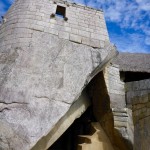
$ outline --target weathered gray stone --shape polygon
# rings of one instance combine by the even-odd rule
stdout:
[[[84,91],[77,101],[74,103],[73,104],[64,116],[59,120],[48,134],[38,141],[36,145],[31,149],[34,150],[42,150],[47,149],[62,135],[74,121],[75,119],[80,117],[83,113],[88,108],[91,103],[91,102],[85,91]]]
[[[127,117],[121,116],[122,117],[118,116],[114,116],[114,121],[127,122]]]
[[[18,48],[18,41],[25,43],[24,38],[20,39],[16,37],[12,48],[6,49],[1,54],[1,70],[0,107],[0,116],[2,133],[0,131],[0,144],[3,149],[27,150],[32,148],[42,137],[46,136],[60,119],[64,116],[71,106],[78,98],[84,88],[93,77],[100,71],[101,71],[106,64],[116,53],[115,49],[108,43],[104,49],[94,49],[88,46],[71,42],[67,40],[61,39],[56,36],[33,30],[32,36],[29,40],[28,45],[23,47],[20,45]],[[7,130],[10,129],[10,134],[5,133],[6,122],[7,124]],[[3,139],[11,139],[8,143]],[[0,44],[0,45],[5,41],[1,41]],[[97,54],[92,55],[93,52]]]
[[[9,53],[2,62],[1,85],[1,102],[2,107],[1,111],[0,116],[2,123],[7,121],[9,128],[19,136],[19,134],[23,134],[24,138],[21,138],[19,143],[17,140],[19,147],[15,145],[15,150],[20,149],[20,144],[23,149],[28,149],[32,147],[41,137],[46,135],[57,122],[67,111],[72,103],[77,100],[81,92],[87,83],[87,79],[94,69],[92,59],[91,53],[93,49],[89,47],[69,42],[64,40],[60,40],[56,37],[51,35],[46,34],[42,34],[34,31],[30,47],[25,49],[19,48],[11,49]],[[12,143],[10,140],[10,148],[13,148],[14,140]],[[2,138],[7,138],[8,135],[2,135]],[[96,52],[100,54],[100,49]],[[26,141],[27,142],[23,142],[25,137]],[[106,50],[106,57],[108,53]],[[13,138],[13,134],[10,138]]]
[[[48,0],[41,1],[33,0],[19,0],[14,4],[6,15],[7,21],[0,26],[0,149],[5,150],[9,149],[22,150],[28,150],[32,148],[42,139],[51,133],[55,128],[56,130],[59,122],[78,101],[79,105],[81,101],[80,97],[83,90],[93,77],[102,70],[106,65],[117,53],[115,47],[110,44],[109,42],[104,44],[103,48],[98,48],[76,43],[68,40],[72,33],[71,28],[83,30],[84,26],[89,27],[85,24],[81,29],[75,21],[77,19],[72,19],[73,25],[61,19],[56,18],[54,19],[50,19],[50,15],[56,11],[56,4]],[[99,19],[99,16],[94,15],[95,10],[91,10],[94,14],[87,13],[83,6],[77,10],[79,17],[86,21],[91,18]],[[63,127],[60,133],[61,128],[58,129],[59,134],[50,139],[48,146],[50,146],[66,129],[71,124],[67,124],[68,126]],[[81,109],[78,106],[79,112],[73,115],[72,122],[88,108],[86,106]],[[85,30],[77,34],[78,37],[81,33],[84,36],[90,37],[90,33]],[[66,13],[69,9],[79,7],[71,5],[70,7],[66,7]],[[47,145],[42,147],[42,150],[48,148]],[[60,2],[64,7],[67,3]],[[86,14],[80,14],[81,11]],[[71,16],[67,18],[71,20]],[[76,40],[81,40],[76,37]],[[84,106],[83,103],[79,106]]]
[[[81,36],[73,34],[70,34],[70,41],[76,42],[77,43],[81,43]]]
[[[114,121],[115,126],[118,127],[127,127],[127,122],[118,121]]]

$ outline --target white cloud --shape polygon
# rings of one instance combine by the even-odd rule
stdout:
[[[88,0],[88,3],[87,0],[86,0],[83,2],[83,0],[81,0],[83,3],[86,1],[87,5],[90,6],[98,8],[99,7],[103,9],[105,13],[105,17],[107,21],[115,22],[119,24],[123,28],[133,28],[137,30],[138,30],[142,29],[140,27],[143,22],[144,18],[147,16],[149,19],[150,21],[150,0],[122,0]],[[79,0],[74,0],[78,2],[81,1]]]
[[[136,0],[136,1],[138,4],[141,10],[150,11],[150,1],[148,0]]]
[[[150,50],[148,46],[146,46],[144,42],[145,42],[145,38],[144,35],[136,33],[131,34],[125,33],[123,34],[125,35],[120,35],[116,34],[110,35],[114,38],[112,38],[112,42],[117,45],[118,50],[123,52],[138,53],[150,53]]]
[[[108,5],[110,6],[106,7],[104,7],[103,6],[106,17],[106,20],[114,22],[116,22],[120,23],[121,26],[125,28],[133,28],[138,29],[138,25],[139,26],[146,15],[149,17],[149,12],[143,12],[143,7],[147,7],[145,5],[141,6],[143,3],[142,4],[140,3],[131,2],[127,1],[121,2],[117,0],[117,1],[112,0],[114,1]]]
[[[119,11],[114,11],[114,9],[115,8],[111,7],[107,9],[107,13],[105,13],[105,17],[110,21],[120,22],[121,18],[121,12]]]

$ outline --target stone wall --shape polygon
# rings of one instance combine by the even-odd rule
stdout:
[[[134,131],[134,149],[137,150],[149,150],[150,148],[150,93],[140,97],[134,97],[133,100],[133,115]]]
[[[132,82],[126,84],[127,98],[128,109],[132,110],[132,116],[134,128],[132,127],[133,136],[134,144],[134,150],[149,150],[150,148],[150,110],[150,80],[148,79],[149,80],[144,80],[133,82]]]
[[[112,109],[114,122],[114,136],[117,143],[121,149],[126,149],[145,150],[149,150],[150,148],[150,117],[150,109],[149,105],[150,101],[150,79],[132,82],[125,83],[121,81],[119,71],[119,69],[117,65],[110,65],[105,68],[104,75],[110,99],[110,105]]]
[[[27,0],[22,2],[22,0],[18,0],[9,10],[5,17],[5,22],[0,28],[0,39],[3,40],[3,46],[7,45],[9,47],[17,41],[14,39],[18,38],[20,40],[18,41],[21,45],[21,37],[27,44],[31,40],[32,34],[34,30],[55,35],[62,39],[66,39],[75,42],[80,43],[94,47],[104,47],[104,41],[109,41],[108,35],[104,18],[102,10],[97,10],[87,7],[66,2],[62,1],[44,0]],[[53,12],[55,15],[57,5],[62,6],[66,8],[66,17],[69,19],[66,21],[62,18],[56,16],[52,18],[50,16]]]
[[[119,66],[117,65],[110,65],[106,67],[104,71],[104,74],[107,87],[111,101],[111,108],[124,108],[126,107],[125,98],[125,93],[124,82],[121,81],[120,78]]]
[[[128,107],[132,106],[132,100],[134,97],[138,97],[148,94],[146,93],[150,93],[150,79],[146,79],[148,80],[143,80],[139,81],[131,82],[126,83],[126,87],[125,88],[126,90],[127,104]]]
[[[120,77],[119,66],[113,64],[112,66],[111,64],[105,68],[104,73],[105,80],[109,96],[110,100],[110,105],[113,113],[114,127],[114,137],[117,144],[120,149],[124,149],[124,150],[128,149],[132,149],[131,143],[130,142],[130,138],[128,134],[128,118],[129,120],[128,113],[128,109],[126,108],[125,91],[125,83],[121,81]]]
[[[126,105],[125,100],[125,95],[124,84],[120,79],[119,70],[118,66],[110,65],[104,69],[104,71],[99,73],[92,81],[89,85],[93,93],[90,94],[92,95],[93,109],[94,115],[101,125],[109,137],[114,147],[123,150],[131,149],[131,147],[129,143],[129,139],[127,131],[127,125],[128,117]]]

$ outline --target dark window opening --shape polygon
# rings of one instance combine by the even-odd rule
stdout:
[[[137,81],[141,80],[148,79],[150,78],[150,73],[142,72],[132,72],[129,71],[125,72],[120,72],[120,76],[122,81],[127,82]]]
[[[57,16],[63,18],[65,18],[66,12],[66,8],[61,6],[57,6],[56,13]]]

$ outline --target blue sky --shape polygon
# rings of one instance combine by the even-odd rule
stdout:
[[[108,30],[111,42],[112,42],[117,46],[118,50],[123,52],[142,53],[150,53],[150,0],[74,0],[74,2],[86,5],[98,9],[102,9],[104,12]],[[13,2],[13,0],[0,0],[0,14],[1,16],[5,14],[5,13],[9,7]]]

